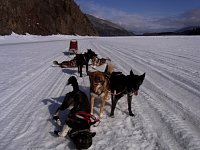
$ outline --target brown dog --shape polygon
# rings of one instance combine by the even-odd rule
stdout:
[[[57,62],[59,61],[53,61],[53,64],[56,65],[60,66],[62,68],[72,68],[77,67],[76,61],[76,57],[74,57],[74,58],[68,61],[64,61],[60,63]]]
[[[103,116],[103,114],[105,102],[108,98],[110,91],[109,84],[109,80],[110,76],[113,71],[114,67],[112,64],[107,64],[106,68],[104,72],[98,71],[92,72],[88,72],[89,77],[90,81],[90,108],[91,112],[89,113],[93,114],[94,104],[94,100],[96,97],[100,97],[101,100],[100,113],[99,115],[101,119]]]

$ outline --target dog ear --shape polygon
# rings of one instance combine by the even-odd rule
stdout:
[[[95,122],[90,122],[89,125],[91,126],[95,124],[97,122],[93,121]]]
[[[134,75],[132,69],[130,72],[130,75]]]
[[[141,76],[144,78],[145,78],[145,73]]]
[[[143,81],[145,77],[145,72],[144,74],[140,76],[141,80]]]
[[[96,132],[93,132],[89,134],[91,135],[89,136],[94,137],[96,134]]]

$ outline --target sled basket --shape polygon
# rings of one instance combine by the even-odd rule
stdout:
[[[71,41],[70,39],[69,52],[71,54],[77,54],[78,50],[78,43],[76,39],[72,39]]]

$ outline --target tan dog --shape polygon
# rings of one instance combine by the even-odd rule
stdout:
[[[90,108],[91,112],[89,113],[93,114],[94,104],[94,99],[98,97],[101,99],[100,113],[99,115],[101,119],[103,117],[103,113],[104,109],[105,101],[108,99],[110,91],[109,83],[109,79],[112,72],[114,68],[115,67],[111,64],[107,64],[106,68],[104,72],[98,71],[92,72],[88,72],[89,77],[90,81],[90,103],[91,101]]]

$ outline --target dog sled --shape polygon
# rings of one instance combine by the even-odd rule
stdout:
[[[77,54],[78,52],[78,43],[76,39],[71,39],[73,40],[70,40],[69,50],[69,54]]]

